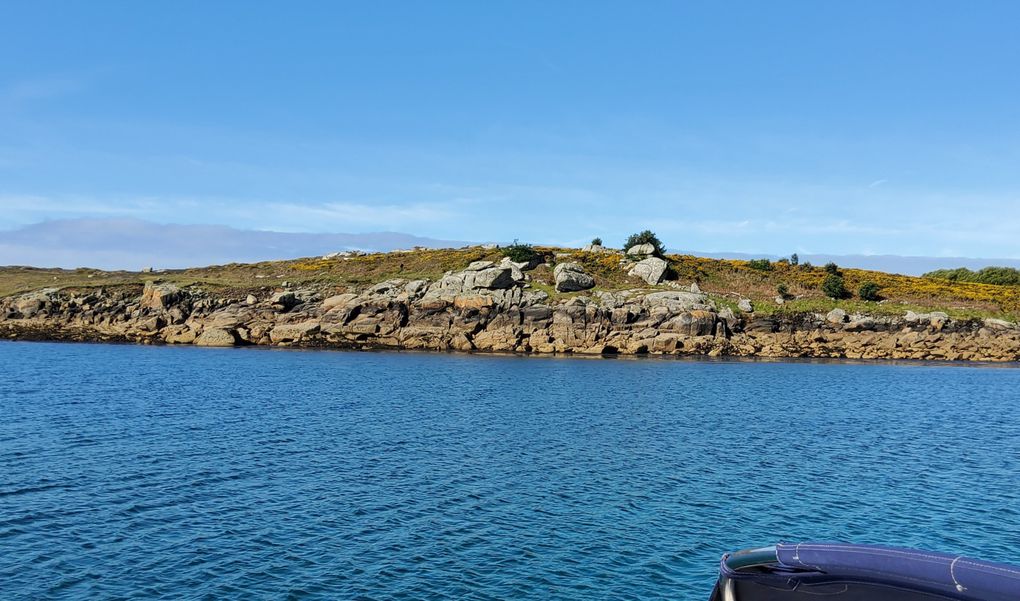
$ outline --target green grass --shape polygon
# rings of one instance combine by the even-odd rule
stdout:
[[[839,307],[849,314],[857,313],[875,316],[902,316],[908,311],[919,313],[926,313],[934,311],[942,311],[948,314],[952,319],[959,320],[979,319],[1004,316],[1003,312],[989,311],[964,307],[955,308],[947,306],[937,307],[901,302],[887,302],[883,303],[850,299],[836,300],[825,298],[787,300],[783,305],[778,305],[774,302],[760,302],[755,304],[755,313],[761,315],[791,315],[807,313],[826,313]]]

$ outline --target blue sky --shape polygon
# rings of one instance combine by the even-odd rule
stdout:
[[[132,217],[161,223],[210,224],[293,232],[361,232],[389,230],[447,239],[582,243],[597,235],[615,244],[633,230],[652,228],[673,248],[764,253],[805,252],[1020,257],[1020,2],[475,2],[303,3],[233,2],[35,2],[5,5],[0,39],[0,230],[63,217]]]

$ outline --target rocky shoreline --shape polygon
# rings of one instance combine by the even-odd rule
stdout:
[[[47,289],[0,299],[0,337],[11,339],[52,340],[224,346],[256,345],[359,349],[406,349],[559,354],[638,354],[984,361],[1020,361],[1020,329],[1016,324],[995,319],[951,320],[945,313],[906,313],[899,317],[849,315],[838,309],[825,314],[762,315],[721,307],[695,286],[595,292],[558,300],[528,285],[527,264],[481,261],[434,281],[392,279],[358,290],[337,294],[330,286],[268,287],[228,294],[212,292],[198,285],[182,287],[167,283],[79,289]],[[584,290],[590,283],[581,269],[566,263],[557,267],[557,289]]]

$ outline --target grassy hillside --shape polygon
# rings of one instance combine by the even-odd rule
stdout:
[[[840,300],[827,299],[819,287],[827,274],[824,269],[773,263],[768,271],[752,268],[747,261],[710,259],[690,256],[671,255],[667,258],[679,284],[696,283],[720,302],[733,305],[740,296],[751,298],[758,313],[825,311],[835,307],[876,314],[902,314],[907,310],[921,311],[942,310],[955,318],[1000,317],[1015,320],[1020,316],[1020,287],[905,276],[853,269],[841,269],[844,280],[853,297]],[[154,273],[110,272],[88,269],[71,270],[0,267],[0,297],[42,288],[88,287],[138,284],[154,280],[240,292],[247,289],[314,284],[332,286],[340,290],[355,288],[393,277],[438,279],[445,271],[458,270],[475,260],[500,260],[502,252],[475,247],[466,249],[426,250],[404,253],[384,253],[337,259],[312,258],[245,264],[232,264]],[[567,249],[539,247],[549,261],[578,261],[597,281],[597,290],[616,290],[648,287],[642,282],[627,276],[619,254],[586,253]],[[551,267],[541,266],[532,272],[533,286],[555,294]],[[880,286],[881,302],[866,302],[855,297],[859,286],[868,280]],[[781,306],[774,301],[779,285],[785,285],[790,299]]]

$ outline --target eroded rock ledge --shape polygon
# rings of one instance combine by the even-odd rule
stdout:
[[[264,289],[223,296],[195,287],[154,284],[79,291],[48,289],[0,300],[0,336],[16,339],[111,341],[219,346],[256,345],[375,349],[385,348],[536,353],[623,354],[689,354],[772,357],[814,357],[996,361],[1020,361],[1020,331],[1016,324],[998,320],[951,321],[944,313],[907,314],[895,318],[845,314],[841,311],[780,317],[762,317],[719,308],[707,295],[687,290],[600,292],[553,303],[545,292],[528,289],[521,263],[478,261],[459,273],[450,273],[438,280],[389,280],[359,291],[335,294],[335,288]]]

